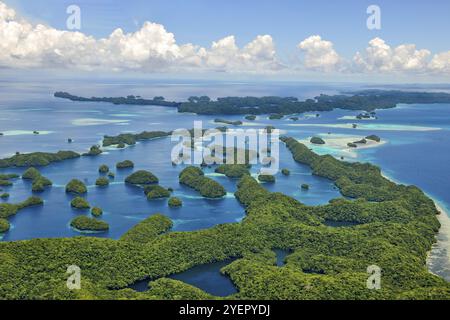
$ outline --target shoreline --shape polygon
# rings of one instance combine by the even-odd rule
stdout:
[[[450,221],[449,210],[440,201],[426,193],[425,193],[433,202],[439,214],[436,216],[441,226],[435,236],[436,241],[428,252],[426,259],[426,264],[427,270],[433,274],[442,278],[450,282]],[[382,172],[383,177],[395,183],[399,184],[400,182]]]

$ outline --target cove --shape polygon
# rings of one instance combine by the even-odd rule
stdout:
[[[238,292],[230,278],[220,273],[220,269],[234,261],[236,259],[229,259],[223,261],[200,265],[193,267],[183,272],[167,276],[169,278],[187,283],[215,296],[224,297]],[[128,287],[140,292],[144,292],[149,289],[148,285],[149,279],[144,279],[133,284]]]

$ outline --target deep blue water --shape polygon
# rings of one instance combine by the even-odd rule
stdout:
[[[174,230],[178,231],[203,229],[222,223],[239,222],[244,216],[244,210],[234,197],[236,181],[213,173],[213,169],[206,169],[207,175],[223,184],[228,193],[224,199],[212,200],[202,198],[194,191],[178,184],[178,175],[183,166],[172,167],[170,153],[174,143],[167,138],[140,143],[122,150],[111,149],[97,157],[85,157],[53,164],[40,169],[41,173],[52,180],[55,185],[39,195],[45,200],[44,206],[25,209],[9,219],[13,228],[3,236],[3,241],[7,241],[45,237],[64,237],[81,235],[69,227],[70,220],[77,215],[90,213],[73,210],[70,206],[71,195],[65,195],[64,185],[73,178],[84,180],[90,186],[86,198],[92,206],[101,206],[104,211],[103,219],[111,225],[107,233],[85,234],[89,236],[117,238],[138,222],[155,213],[162,213],[174,220]],[[105,134],[114,135],[118,133],[192,128],[194,121],[203,121],[204,127],[217,127],[213,120],[217,116],[201,116],[177,113],[175,109],[150,106],[120,106],[104,103],[72,102],[54,98],[51,93],[58,90],[65,90],[78,95],[115,96],[133,94],[148,97],[163,95],[168,99],[183,99],[191,95],[207,94],[212,97],[235,95],[287,95],[308,98],[321,92],[334,93],[344,88],[301,84],[281,84],[271,85],[236,83],[143,83],[78,83],[72,86],[65,82],[44,84],[0,82],[0,129],[5,135],[0,137],[0,158],[19,152],[71,150],[84,153],[91,145],[99,143]],[[378,120],[356,120],[347,118],[359,113],[341,110],[320,113],[320,117],[300,116],[300,120],[295,122],[288,119],[270,120],[265,116],[259,116],[254,122],[246,121],[242,128],[261,128],[269,124],[281,129],[283,133],[301,140],[316,135],[322,135],[326,138],[351,139],[377,133],[385,143],[377,147],[353,150],[324,146],[310,146],[318,153],[329,153],[353,161],[369,161],[381,166],[384,173],[403,183],[417,185],[444,205],[450,208],[450,171],[448,167],[450,160],[450,105],[439,104],[431,105],[401,105],[394,109],[377,111]],[[323,204],[341,195],[329,180],[312,176],[308,168],[295,162],[285,147],[280,146],[280,168],[289,168],[291,176],[276,175],[276,184],[263,184],[268,190],[283,192],[308,205]],[[183,207],[176,209],[169,208],[166,200],[147,201],[141,189],[123,184],[124,179],[132,170],[116,171],[115,163],[130,158],[135,164],[135,170],[149,170],[159,177],[161,186],[174,188],[174,195],[183,199]],[[17,178],[12,187],[2,188],[12,196],[6,202],[16,203],[32,195],[30,183]],[[100,164],[107,164],[117,175],[108,188],[98,188],[94,185]],[[187,273],[189,277],[180,276],[183,281],[200,277],[199,282],[208,284],[208,268],[201,272]],[[220,285],[211,280],[209,291],[222,290]],[[0,171],[22,173],[24,169],[9,168]],[[304,183],[310,184],[310,190],[303,192],[299,186]],[[242,116],[224,116],[222,118],[242,120]],[[41,134],[33,135],[32,130],[39,130]],[[357,129],[350,128],[353,123],[358,123]],[[69,145],[67,138],[71,138],[75,141]],[[252,169],[253,175],[258,170],[257,166]]]
[[[196,287],[200,288],[206,292],[216,296],[220,296],[223,297],[228,296],[237,292],[237,290],[232,282],[230,278],[220,272],[223,267],[234,261],[232,260],[226,260],[197,266],[180,273],[171,275],[168,278],[184,282]],[[148,284],[150,280],[142,280],[128,287],[140,292],[147,291],[149,288]]]

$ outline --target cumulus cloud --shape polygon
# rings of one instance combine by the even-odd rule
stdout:
[[[298,44],[298,48],[299,48],[305,53],[304,64],[305,68],[325,71],[335,71],[343,62],[341,58],[334,49],[332,42],[324,40],[318,35],[314,35],[309,37]]]
[[[357,69],[362,71],[377,72],[388,72],[395,71],[406,72],[410,71],[417,72],[423,72],[427,70],[429,65],[429,59],[431,52],[425,49],[418,50],[414,44],[403,44],[393,48],[380,38],[374,38],[369,42],[369,46],[365,49],[365,54],[356,53],[353,60]]]
[[[304,52],[303,66],[307,69],[329,72],[332,71],[351,73],[383,73],[388,74],[393,73],[438,74],[450,74],[450,51],[437,54],[432,57],[431,52],[426,49],[417,49],[414,44],[402,44],[396,47],[392,47],[380,38],[375,38],[371,40],[364,52],[357,52],[354,56],[352,61],[348,61],[339,55],[335,50],[332,42],[324,40],[319,36],[315,35],[307,38],[298,44],[298,48]]]
[[[450,75],[450,51],[446,51],[448,52],[445,52],[434,55],[429,65],[430,70],[438,72],[442,72]]]
[[[96,39],[80,32],[62,31],[40,24],[34,26],[25,20],[18,18],[14,10],[0,2],[0,67],[68,67],[91,70],[99,69],[106,70],[137,70],[147,72],[188,71],[204,71],[213,70],[225,72],[272,72],[282,68],[282,64],[277,61],[273,39],[268,35],[259,36],[254,40],[241,49],[236,45],[234,36],[230,36],[213,43],[209,49],[189,44],[178,45],[173,34],[169,32],[160,24],[145,22],[140,30],[133,33],[125,33],[119,28],[112,32],[108,38]]]
[[[373,38],[365,50],[356,53],[350,61],[340,56],[334,48],[334,44],[318,35],[310,36],[299,43],[298,48],[304,53],[300,68],[297,64],[287,66],[278,60],[273,38],[269,35],[259,35],[252,41],[241,48],[237,46],[235,37],[231,35],[215,42],[208,48],[189,43],[185,44],[178,44],[173,33],[168,32],[161,24],[145,22],[140,29],[132,33],[126,33],[120,28],[113,31],[108,37],[99,39],[77,32],[60,30],[41,24],[34,25],[17,16],[16,12],[0,1],[0,68],[69,68],[87,70],[125,71],[134,70],[141,72],[218,72],[241,73],[272,73],[281,71],[294,73],[304,69],[320,72],[373,73],[394,73],[437,74],[450,75],[450,51],[432,55],[429,50],[416,48],[415,44],[403,44],[393,47],[380,38]]]

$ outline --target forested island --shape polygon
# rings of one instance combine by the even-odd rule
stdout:
[[[312,99],[301,101],[294,97],[279,97],[275,96],[259,97],[224,97],[213,100],[207,96],[198,97],[194,96],[183,102],[166,102],[163,97],[156,97],[152,99],[143,99],[137,96],[101,98],[96,97],[86,98],[72,95],[65,92],[56,92],[53,96],[74,101],[97,102],[108,102],[116,104],[151,105],[177,107],[179,112],[186,112],[209,115],[246,115],[271,114],[271,119],[280,119],[285,115],[308,112],[329,111],[336,109],[372,111],[378,109],[394,108],[397,104],[426,103],[450,103],[450,94],[446,93],[418,92],[411,92],[395,90],[365,90],[353,92],[345,92],[339,95],[328,95],[322,94]]]
[[[139,96],[130,95],[126,97],[94,97],[88,98],[72,95],[66,92],[55,92],[54,97],[67,99],[72,101],[89,102],[106,102],[115,104],[142,105],[151,105],[173,107],[177,107],[181,103],[166,101],[164,97],[159,96],[152,99],[144,99]]]
[[[248,174],[243,174],[234,196],[245,208],[246,218],[239,222],[219,225],[206,229],[182,232],[170,232],[173,222],[167,217],[157,214],[141,222],[124,234],[119,240],[91,237],[33,239],[25,241],[0,242],[1,272],[5,275],[0,283],[0,295],[6,299],[214,299],[216,297],[185,283],[166,277],[198,265],[235,258],[220,271],[229,276],[239,291],[224,299],[441,299],[450,297],[450,283],[426,270],[425,261],[440,226],[436,217],[438,213],[432,200],[416,187],[399,185],[384,178],[379,168],[369,164],[342,162],[328,155],[319,156],[293,138],[283,137],[283,141],[291,152],[295,161],[310,167],[315,175],[331,179],[346,198],[339,198],[320,206],[308,206],[282,193],[268,191]],[[81,290],[68,290],[61,279],[69,264],[75,264],[83,270]],[[368,265],[378,265],[382,270],[382,287],[378,290],[366,289]],[[196,190],[205,178],[200,169],[190,167],[181,174],[180,179]],[[72,227],[88,230],[105,230],[109,226],[91,218],[83,217],[71,222]],[[9,208],[4,204],[0,216],[0,229],[8,229],[6,218],[22,207],[42,203],[36,198]],[[152,279],[149,291],[137,292],[128,286],[141,279]],[[289,251],[284,267],[277,266],[273,247]],[[351,227],[341,228],[331,227],[327,221],[352,223]]]

